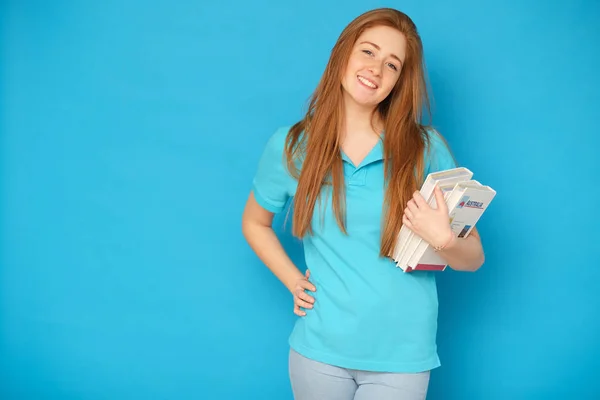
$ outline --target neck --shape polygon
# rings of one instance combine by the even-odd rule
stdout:
[[[351,99],[345,98],[345,112],[343,136],[366,135],[380,135],[383,128],[383,123],[376,112],[374,107],[366,107],[358,105]]]

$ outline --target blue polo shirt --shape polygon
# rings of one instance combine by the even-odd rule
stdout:
[[[439,366],[436,341],[438,306],[435,272],[422,271],[405,273],[390,260],[379,256],[382,210],[384,190],[383,145],[381,140],[357,167],[344,153],[343,157],[346,191],[347,236],[343,234],[337,225],[331,203],[331,187],[325,187],[327,202],[316,206],[312,221],[314,234],[303,239],[306,265],[311,271],[310,280],[316,287],[314,308],[305,310],[307,315],[298,319],[289,339],[290,346],[305,357],[325,363],[351,369],[392,372],[417,372],[430,370]],[[260,160],[253,184],[253,192],[257,202],[265,209],[275,213],[281,212],[296,192],[297,182],[286,170],[284,156],[284,145],[289,126],[277,130],[269,139]],[[431,147],[425,151],[425,174],[455,167],[453,159],[442,139],[437,134],[431,134]]]

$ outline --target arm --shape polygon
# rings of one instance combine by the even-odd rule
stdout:
[[[436,202],[439,208],[431,209],[417,190],[413,198],[408,204],[403,221],[412,230],[432,246],[444,246],[443,250],[439,250],[439,254],[452,269],[459,271],[476,271],[481,267],[484,261],[484,254],[480,237],[475,227],[467,238],[460,238],[453,237],[448,218],[448,210],[442,193],[437,186],[435,190]],[[426,170],[426,174],[437,171],[445,170],[458,167],[447,143],[436,130],[431,137],[431,152],[429,156],[429,164]]]
[[[298,307],[311,308],[314,298],[305,293],[304,288],[315,292],[315,287],[308,280],[308,276],[303,275],[293,263],[286,253],[272,228],[272,223],[274,214],[266,210],[259,205],[251,192],[247,201],[242,218],[242,232],[249,245],[261,260],[271,271],[286,287],[294,296],[294,312],[298,315],[306,315]]]
[[[479,232],[474,227],[468,238],[458,239],[453,233],[448,222],[448,211],[442,191],[436,186],[434,190],[438,207],[434,209],[426,202],[418,191],[414,193],[413,198],[408,203],[403,219],[404,224],[429,244],[435,247],[444,247],[438,252],[452,269],[459,271],[476,271],[481,267],[485,259]]]
[[[473,228],[470,235],[463,239],[459,239],[453,236],[448,246],[439,251],[440,256],[445,260],[452,269],[459,271],[466,271],[473,272],[478,270],[483,264],[485,260],[485,256],[483,250],[480,236],[476,228]]]

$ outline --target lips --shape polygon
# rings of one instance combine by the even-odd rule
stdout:
[[[377,89],[378,87],[378,85],[374,82],[362,76],[358,75],[357,78],[360,83],[364,86],[370,89]]]

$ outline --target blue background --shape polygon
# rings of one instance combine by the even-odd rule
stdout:
[[[291,399],[287,370],[287,338],[294,321],[291,296],[251,251],[241,235],[241,215],[263,145],[278,126],[294,123],[302,114],[340,31],[355,16],[377,6],[393,6],[410,14],[422,33],[435,104],[434,123],[449,141],[460,163],[474,170],[476,179],[495,188],[499,193],[479,225],[487,255],[486,265],[476,274],[448,271],[439,275],[440,312],[439,349],[443,366],[433,373],[428,399],[590,399],[600,395],[600,343],[598,243],[598,149],[600,2],[590,0],[538,1],[423,0],[387,2],[349,0],[333,2],[245,1],[217,2],[190,1],[12,1],[1,3],[0,148],[0,395],[4,399]],[[277,216],[276,228],[293,259],[303,269],[301,247]]]

